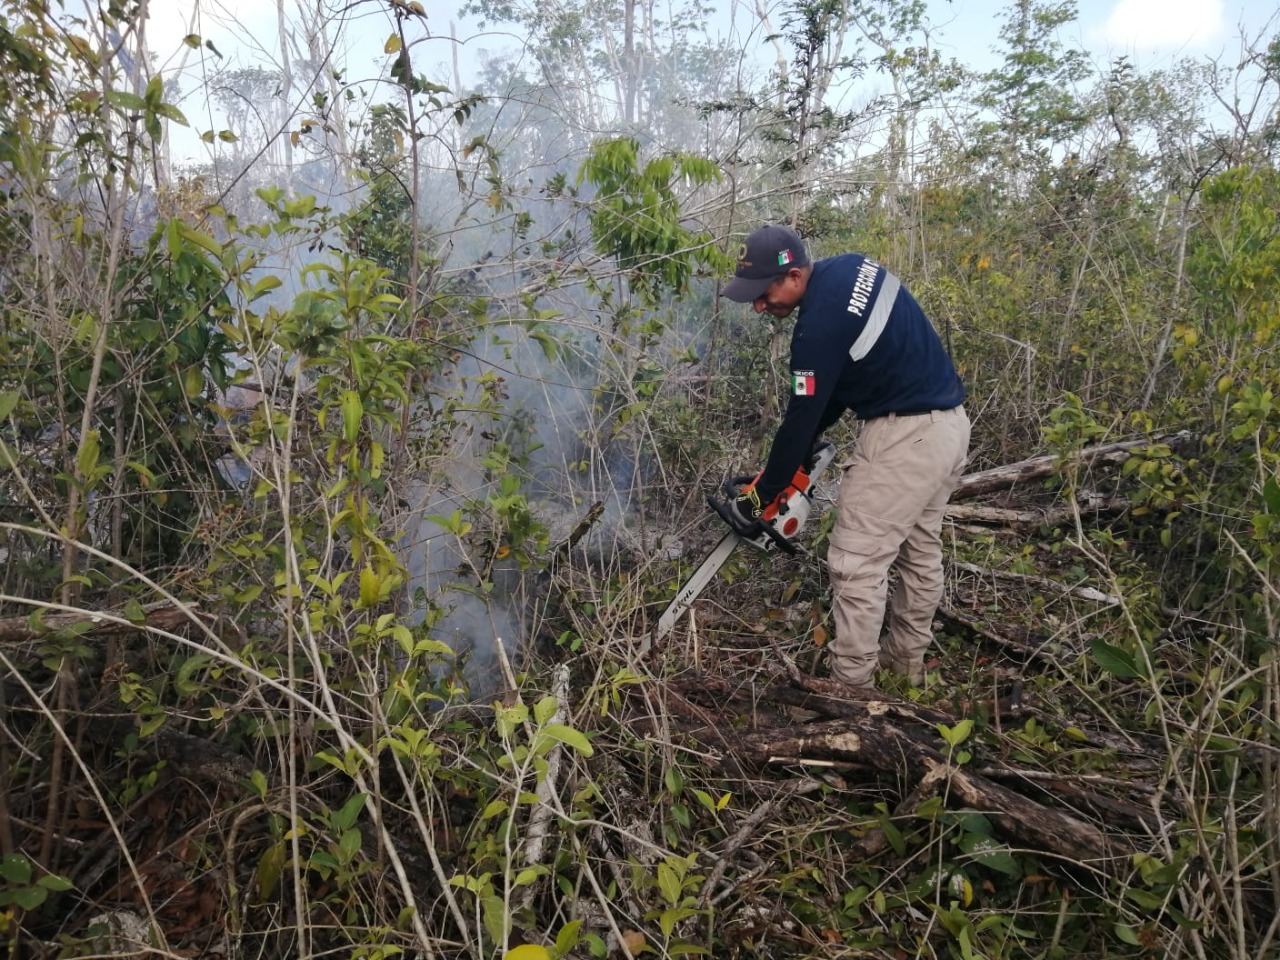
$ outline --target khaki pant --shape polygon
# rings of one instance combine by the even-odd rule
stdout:
[[[887,667],[918,684],[923,681],[925,652],[932,639],[932,619],[944,593],[941,530],[946,503],[961,476],[967,459],[970,424],[963,407],[921,415],[880,417],[863,423],[852,462],[845,468],[828,555],[834,598],[835,639],[830,645],[832,677],[856,686],[872,686],[877,665]],[[890,608],[885,643],[880,642],[891,566],[897,570],[899,579]]]

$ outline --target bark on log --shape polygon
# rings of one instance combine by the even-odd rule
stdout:
[[[1008,489],[1019,483],[1060,473],[1063,465],[1055,455],[1043,455],[1019,462],[969,474],[961,478],[951,497],[952,502],[969,499],[999,490]],[[1122,462],[1135,450],[1162,444],[1175,449],[1184,446],[1194,438],[1188,430],[1177,433],[1142,439],[1102,444],[1081,450],[1070,462],[1085,464],[1101,462]]]
[[[252,775],[254,765],[248,758],[228,747],[204,738],[163,727],[146,737],[139,738],[138,749],[151,754],[156,760],[165,760],[176,773],[193,780],[212,781],[228,786],[239,786]],[[136,718],[130,715],[99,714],[86,719],[84,730],[87,739],[100,745],[121,747],[130,735],[137,732]]]
[[[100,614],[88,611],[73,613],[46,612],[38,619],[39,629],[33,626],[31,618],[23,616],[0,619],[0,643],[19,643],[36,639],[59,630],[89,624],[83,635],[97,636],[118,635],[151,629],[173,630],[191,621],[191,612],[196,609],[194,604],[182,608],[163,602],[142,607],[145,618],[141,623],[135,623],[119,611],[109,611]]]
[[[1019,528],[1050,527],[1065,523],[1073,518],[1077,507],[1063,504],[1042,508],[1012,509],[981,505],[959,504],[949,504],[945,513],[946,518],[952,522],[990,524]],[[1108,498],[1104,499],[1092,499],[1078,506],[1080,512],[1089,514],[1122,513],[1132,506],[1126,498]]]

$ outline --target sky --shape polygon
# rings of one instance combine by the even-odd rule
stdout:
[[[1141,72],[1166,66],[1183,57],[1237,60],[1243,37],[1253,43],[1280,33],[1274,0],[1078,0],[1078,18],[1060,39],[1085,50],[1101,73],[1122,54]],[[221,66],[274,66],[278,61],[277,0],[152,0],[147,43],[170,77],[179,65],[198,71],[201,53],[183,47],[182,38],[192,32],[213,43],[222,55]],[[434,37],[415,52],[415,63],[434,80],[452,88],[454,53],[464,86],[477,82],[479,65],[486,54],[504,54],[519,50],[521,39],[504,26],[483,33],[476,22],[458,15],[464,0],[423,0],[428,13],[426,27]],[[998,65],[999,32],[1012,0],[928,0],[933,44],[944,59],[954,58],[975,70],[991,69]],[[329,33],[339,44],[335,59],[346,70],[345,79],[357,81],[378,77],[388,59],[382,47],[393,30],[386,2],[333,0],[283,0],[290,16],[302,4],[343,26]],[[203,98],[199,73],[179,83],[186,96],[177,104],[191,119],[190,131],[173,131],[178,154],[188,153],[179,144],[188,139],[196,155],[202,152],[195,131],[218,125]],[[759,32],[740,42],[730,34],[735,22],[741,30],[752,18],[739,9],[736,21],[725,13],[707,20],[711,37],[746,44],[759,42]],[[732,0],[710,0],[725,11]],[[421,36],[422,27],[414,22],[409,33]],[[777,8],[783,0],[756,0]]]
[[[1241,28],[1251,35],[1277,26],[1275,0],[1078,0],[1079,16],[1071,38],[1085,47],[1101,64],[1126,53],[1140,69],[1149,69],[1180,56],[1229,54],[1237,50]],[[233,37],[256,39],[268,48],[274,45],[277,5],[271,0],[164,0],[153,3],[148,32],[154,51],[178,50],[182,37],[192,31],[210,39],[222,34],[230,47]],[[928,0],[933,22],[939,26],[938,43],[941,50],[971,64],[998,45],[1001,12],[1008,4],[994,0]],[[334,4],[334,8],[350,10],[347,37],[351,54],[372,64],[390,30],[390,18],[373,3]],[[433,33],[444,36],[454,22],[462,43],[462,69],[480,48],[503,49],[503,36],[475,37],[474,24],[456,15],[461,0],[427,0],[428,22]],[[507,37],[505,43],[514,48],[518,38]]]

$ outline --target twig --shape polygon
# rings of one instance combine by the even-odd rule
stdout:
[[[1053,580],[1015,572],[980,567],[974,564],[960,561],[950,561],[949,565],[953,568],[976,574],[980,576],[1021,582],[1092,601],[1113,605],[1121,603],[1123,599],[1118,596],[1100,591],[1091,587],[1069,585]]]
[[[937,794],[939,787],[945,778],[930,771],[895,808],[890,819],[905,819],[913,815],[924,801]],[[889,843],[887,834],[882,826],[870,831],[856,842],[850,849],[850,857],[855,860],[868,860],[879,855]]]
[[[554,813],[550,800],[556,790],[564,755],[563,744],[557,743],[546,756],[546,773],[535,789],[537,801],[530,816],[525,839],[524,863],[527,868],[542,863],[544,845]],[[554,668],[552,690],[557,702],[557,709],[548,722],[561,723],[567,714],[566,704],[570,677],[568,665],[561,664]],[[523,909],[530,904],[535,887],[530,885],[523,889],[519,909]]]
[[[798,781],[780,794],[757,807],[742,823],[732,836],[726,840],[723,850],[719,853],[716,865],[701,888],[699,899],[706,903],[712,891],[723,877],[731,860],[760,825],[772,816],[777,809],[796,796],[806,794],[821,788],[822,784],[815,780]],[[713,902],[720,900],[726,894],[722,891]],[[760,865],[752,873],[758,872],[766,865]],[[750,873],[741,879],[750,879]],[[731,884],[728,889],[736,885]]]

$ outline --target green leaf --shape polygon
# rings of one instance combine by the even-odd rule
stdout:
[[[38,885],[52,891],[56,891],[60,892],[72,889],[73,885],[69,879],[55,874],[50,874],[40,878],[37,882]]]
[[[581,920],[573,920],[566,924],[556,936],[556,952],[561,956],[565,956],[577,945],[580,935]]]
[[[77,458],[77,475],[82,478],[88,478],[92,475],[98,464],[100,456],[100,446],[99,431],[91,430],[84,438],[79,448]]]
[[[182,238],[206,250],[216,257],[220,257],[222,252],[222,246],[211,236],[182,223],[178,229]]]
[[[1141,942],[1135,930],[1130,925],[1119,923],[1114,924],[1115,933],[1120,940],[1130,945],[1136,946],[1140,946]]]
[[[202,691],[202,685],[192,682],[193,675],[198,671],[202,670],[212,662],[212,657],[207,654],[197,654],[188,658],[180,665],[175,678],[175,687],[186,696]]]
[[[549,724],[540,732],[544,735],[552,738],[571,747],[583,755],[588,757],[593,755],[593,749],[587,737],[582,733],[564,724]]]
[[[40,886],[18,888],[5,892],[12,903],[28,911],[35,910],[44,903],[48,896],[48,890]]]
[[[1273,515],[1280,515],[1280,485],[1275,476],[1269,476],[1265,482],[1262,491],[1267,513]]]
[[[530,329],[528,335],[540,345],[546,359],[551,362],[555,361],[560,348],[560,344],[551,333],[544,329],[537,328]]]
[[[503,960],[552,960],[552,954],[544,947],[532,944],[521,944],[504,953]]]
[[[944,724],[938,724],[937,729],[944,740],[950,747],[955,748],[965,741],[971,733],[974,725],[971,719],[966,718],[958,722],[953,726],[948,726]]]
[[[112,105],[127,110],[145,110],[147,105],[142,97],[127,91],[112,90],[107,93],[107,101]]]
[[[161,103],[155,109],[156,114],[170,120],[183,126],[189,126],[188,122],[184,114],[176,107],[167,103]]]
[[[1124,896],[1142,908],[1149,910],[1159,909],[1164,902],[1164,898],[1151,891],[1132,887],[1124,890]]]
[[[1107,643],[1099,638],[1094,638],[1091,642],[1091,654],[1096,663],[1105,671],[1119,678],[1135,678],[1143,675],[1132,656],[1125,650]]]
[[[339,842],[339,848],[343,861],[349,863],[355,856],[362,844],[362,835],[360,829],[348,829],[342,835]]]
[[[160,74],[156,73],[148,82],[143,98],[145,103],[153,109],[162,102],[163,90],[163,80]]]
[[[666,863],[658,863],[657,868],[657,877],[659,890],[666,901],[674,906],[679,902],[682,887],[680,879],[674,870]]]
[[[0,419],[7,418],[17,405],[20,398],[19,394],[15,391],[5,391],[0,394]]]
[[[544,875],[550,871],[546,866],[539,865],[537,866],[524,868],[517,874],[513,882],[513,887],[520,887],[529,885],[535,882],[539,877]]]
[[[341,395],[340,402],[341,413],[343,422],[343,433],[346,443],[354,443],[358,436],[359,430],[364,414],[364,406],[359,392],[352,390],[344,390]]]
[[[988,841],[976,844],[973,853],[973,859],[983,866],[1015,879],[1020,878],[1023,872],[1013,855],[1007,850],[1000,849]],[[988,851],[983,851],[986,846],[993,847]]]
[[[558,707],[558,702],[555,697],[547,696],[538,701],[534,708],[534,717],[536,722],[540,725],[547,723],[554,715]]]
[[[18,854],[9,854],[0,859],[0,878],[10,884],[23,885],[29,883],[32,871],[30,862],[25,856]]]
[[[481,820],[486,820],[503,813],[507,810],[509,805],[505,800],[500,799],[496,799],[489,802],[482,813]]]
[[[366,793],[359,793],[348,799],[340,811],[331,814],[331,822],[335,830],[345,831],[354,825],[360,813],[364,809],[367,798]]]
[[[205,386],[204,374],[199,367],[193,364],[184,371],[182,377],[182,384],[185,396],[189,399],[195,399],[203,393]]]
[[[145,624],[147,619],[146,611],[139,601],[131,598],[123,605],[122,612],[123,616],[132,624],[136,626],[140,626]]]
[[[278,842],[267,849],[257,866],[256,875],[259,902],[265,901],[271,897],[279,881],[286,858],[286,849],[283,842]]]
[[[366,566],[361,569],[359,587],[359,602],[361,607],[371,607],[377,604],[381,595],[382,579],[370,566]]]

